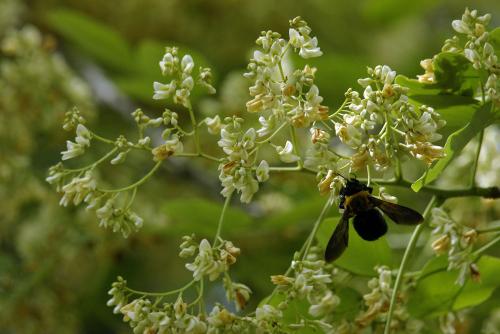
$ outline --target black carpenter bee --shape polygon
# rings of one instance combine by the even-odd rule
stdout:
[[[380,210],[383,212],[397,224],[414,225],[424,222],[421,214],[412,209],[376,198],[371,195],[373,189],[353,178],[346,179],[346,184],[340,191],[340,201],[339,208],[344,209],[342,216],[329,241],[325,253],[325,260],[329,262],[338,259],[348,246],[349,219],[354,217],[353,222],[354,229],[362,239],[369,241],[373,241],[381,237],[386,233],[388,228],[384,218]]]

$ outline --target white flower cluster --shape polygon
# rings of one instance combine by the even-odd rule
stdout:
[[[132,300],[128,298],[134,294],[141,294],[127,288],[126,281],[119,277],[112,285],[112,289],[107,293],[112,296],[107,305],[114,308],[113,313],[123,315],[123,320],[129,323],[135,333],[190,333],[195,334],[214,333],[246,333],[252,328],[258,327],[265,317],[262,312],[256,311],[259,315],[254,318],[250,317],[240,317],[230,312],[220,304],[216,304],[208,315],[204,312],[196,315],[188,313],[192,306],[203,301],[199,299],[190,304],[183,301],[182,294],[184,290],[180,291],[176,303],[152,303],[146,294]],[[231,264],[235,263],[239,250],[229,241],[221,240],[217,247],[212,247],[205,238],[198,245],[194,242],[194,236],[185,236],[181,245],[180,256],[184,258],[193,256],[197,253],[195,261],[186,265],[189,270],[193,271],[194,281],[198,281],[207,275],[210,280],[216,280],[221,272],[226,272]],[[226,274],[223,281],[228,300],[234,300],[238,310],[242,309],[248,300],[251,292],[248,287],[240,283],[235,283],[230,280],[230,276]]]
[[[256,146],[256,130],[250,127],[244,134],[242,127],[243,119],[235,117],[225,119],[225,124],[221,130],[221,138],[218,142],[219,147],[221,147],[227,156],[219,166],[219,178],[223,187],[222,195],[227,197],[235,190],[241,193],[240,200],[244,203],[250,202],[254,194],[258,191],[259,187],[258,183],[267,181],[269,177],[269,164],[264,160],[261,161],[257,168],[254,168],[255,160],[252,155]]]
[[[163,303],[163,305],[156,305],[146,298],[133,299],[130,303],[127,298],[126,281],[120,278],[113,284],[113,288],[109,292],[112,297],[108,302],[108,306],[114,307],[114,313],[123,315],[123,320],[128,323],[135,333],[149,333],[164,334],[175,333],[198,334],[207,334],[230,333],[234,334],[249,333],[254,332],[250,329],[257,327],[257,319],[248,317],[239,317],[225,308],[221,304],[216,304],[208,314],[202,313],[194,315],[188,312],[189,306],[180,295],[174,303]]]
[[[190,98],[191,92],[195,85],[195,80],[192,75],[195,65],[191,56],[187,54],[180,59],[178,48],[174,47],[167,47],[164,57],[159,64],[163,75],[172,79],[167,85],[159,82],[154,82],[153,86],[154,90],[153,99],[159,100],[172,98],[174,103],[182,105],[187,108],[191,108]],[[215,93],[215,89],[211,84],[212,76],[210,68],[200,68],[196,83],[205,88],[212,94]]]
[[[257,40],[257,44],[262,48],[255,52],[248,66],[248,71],[244,76],[253,80],[253,84],[249,90],[252,100],[248,101],[246,105],[249,112],[256,112],[262,114],[258,119],[262,126],[257,132],[259,136],[264,136],[270,133],[286,120],[291,121],[295,127],[306,127],[315,121],[328,119],[328,108],[320,104],[324,100],[319,94],[319,89],[314,83],[314,76],[316,69],[307,65],[301,70],[297,70],[292,73],[285,73],[283,62],[287,51],[290,47],[295,50],[299,50],[299,55],[305,58],[316,57],[322,54],[317,44],[317,39],[309,36],[311,31],[306,22],[299,17],[290,21],[289,41],[284,40],[280,34],[271,31],[263,32]]]
[[[441,208],[433,208],[430,224],[434,228],[432,234],[438,237],[432,244],[433,250],[438,254],[448,254],[448,270],[458,269],[459,272],[456,283],[462,285],[464,284],[468,274],[475,280],[479,279],[479,272],[477,267],[474,262],[474,257],[472,253],[475,242],[477,238],[477,233],[476,231],[456,222],[448,215],[446,211]]]
[[[332,280],[332,268],[321,259],[322,253],[318,248],[313,247],[305,260],[293,260],[291,267],[293,270],[293,276],[276,275],[271,277],[272,282],[277,286],[277,291],[281,293],[285,298],[277,307],[283,310],[288,308],[288,304],[296,299],[301,300],[306,300],[309,304],[308,313],[313,317],[318,319],[314,321],[315,326],[323,330],[328,333],[335,328],[334,321],[332,315],[334,310],[340,303],[340,298],[332,292],[331,286]],[[296,326],[301,326],[299,322]]]
[[[391,297],[393,292],[392,272],[387,266],[381,266],[376,268],[379,276],[370,280],[367,286],[372,290],[363,296],[367,310],[361,313],[356,319],[356,323],[360,329],[367,327],[378,319],[384,319],[389,309]],[[404,291],[398,296],[399,300],[394,311],[394,315],[390,326],[393,332],[410,333],[420,333],[423,323],[419,320],[410,318],[408,313],[402,302],[405,298]]]
[[[407,88],[393,82],[397,73],[386,66],[378,66],[368,69],[369,77],[357,81],[364,89],[362,98],[358,92],[350,90],[345,94],[348,99],[347,110],[341,110],[335,117],[335,131],[340,140],[355,151],[351,158],[351,167],[352,171],[361,170],[371,164],[378,170],[382,171],[391,166],[393,159],[402,151],[406,151],[414,157],[429,164],[443,156],[443,147],[431,144],[442,137],[435,131],[445,125],[445,121],[440,119],[438,114],[431,107],[422,106],[417,109],[408,101]]]
[[[96,187],[96,181],[92,174],[92,170],[87,170],[82,177],[78,176],[71,178],[70,182],[65,183],[65,177],[69,172],[59,163],[49,169],[49,176],[45,179],[48,183],[56,185],[58,191],[64,193],[60,201],[60,205],[65,206],[72,204],[76,206],[83,202],[87,203],[86,209],[95,211],[100,226],[106,228],[111,228],[113,232],[121,232],[124,237],[127,237],[132,231],[136,231],[142,227],[143,223],[143,219],[130,209],[130,205],[120,205],[117,201],[117,197],[119,193],[113,194],[100,192]]]
[[[462,54],[470,61],[476,70],[485,70],[488,75],[484,88],[487,95],[497,106],[500,106],[500,83],[498,79],[499,71],[498,69],[500,65],[490,38],[490,32],[486,29],[491,19],[491,14],[487,14],[479,16],[477,10],[470,10],[467,8],[462,16],[461,20],[454,20],[451,25],[455,31],[466,38],[466,42],[463,46],[461,37],[455,36],[445,41],[442,51],[445,51]]]
[[[223,241],[219,243],[214,247],[210,244],[208,240],[204,239],[197,246],[192,236],[187,236],[183,237],[183,243],[180,245],[181,251],[179,255],[184,258],[195,256],[194,262],[186,264],[186,268],[193,273],[193,277],[196,281],[200,280],[206,275],[210,281],[214,281],[223,273],[228,271],[230,266],[236,262],[236,260],[240,253],[240,249],[234,246],[231,241]]]

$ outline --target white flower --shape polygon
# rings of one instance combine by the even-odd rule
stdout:
[[[86,197],[90,193],[94,191],[96,187],[96,183],[92,176],[91,172],[87,171],[82,178],[76,177],[71,180],[71,182],[63,186],[62,190],[64,194],[59,203],[62,206],[67,206],[71,201],[75,205],[80,204]]]
[[[214,251],[208,240],[204,239],[200,243],[198,248],[199,252],[193,263],[189,263],[185,265],[187,269],[193,272],[193,276],[194,280],[199,280],[205,275],[207,275],[210,281],[214,281],[222,272],[226,270],[226,265],[214,259]]]
[[[303,38],[298,31],[292,28],[290,28],[289,31],[289,41],[291,45],[295,48],[299,48],[302,47],[304,40]]]
[[[320,56],[323,54],[319,47],[317,46],[318,42],[316,37],[315,37],[304,43],[300,49],[299,54],[302,58],[306,59]]]
[[[191,73],[194,67],[194,62],[192,57],[188,54],[187,54],[185,55],[184,55],[181,61],[181,68],[183,73],[189,74]]]
[[[161,70],[163,75],[172,75],[175,64],[178,62],[178,58],[173,55],[172,53],[168,52],[167,52],[159,63]]]
[[[170,98],[169,97],[175,92],[176,86],[175,81],[170,82],[172,83],[167,84],[163,84],[155,81],[153,85],[154,91],[153,99],[157,100]]]
[[[297,161],[301,159],[298,156],[293,153],[293,145],[288,139],[284,147],[278,146],[277,145],[276,150],[281,160],[282,161],[286,163],[292,163]]]
[[[314,317],[319,317],[328,314],[330,314],[333,310],[340,302],[340,301],[339,297],[335,295],[330,291],[328,291],[318,304],[312,305],[309,308],[309,314],[313,316]]]
[[[266,160],[262,160],[256,170],[256,176],[258,181],[260,182],[264,182],[268,180],[269,178],[269,166]]]
[[[471,31],[467,25],[461,20],[453,20],[452,23],[452,28],[459,33],[466,34],[470,34],[471,32]]]
[[[91,134],[89,130],[82,124],[78,124],[76,131],[77,135],[75,139],[75,143],[71,142],[72,141],[67,141],[67,150],[62,152],[61,151],[62,156],[62,160],[67,160],[83,154],[85,151],[85,147],[89,147],[90,145]]]
[[[269,322],[282,317],[282,311],[278,310],[272,306],[267,304],[264,305],[256,309],[256,320],[260,322]]]
[[[211,134],[218,134],[221,130],[222,125],[221,124],[221,120],[218,114],[215,117],[211,118],[207,117],[205,120],[206,126],[207,124],[208,132]]]

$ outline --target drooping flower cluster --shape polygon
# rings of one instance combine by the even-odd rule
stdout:
[[[434,208],[432,211],[432,217],[430,223],[434,228],[432,232],[437,238],[432,244],[433,250],[438,254],[448,254],[448,270],[458,269],[459,272],[456,283],[463,285],[469,273],[474,280],[479,279],[479,272],[477,266],[474,262],[474,257],[472,253],[475,242],[477,238],[477,233],[476,231],[456,222],[448,215],[446,211],[441,208]]]
[[[412,156],[429,164],[443,156],[443,148],[432,143],[442,138],[436,131],[446,124],[432,108],[425,106],[418,108],[409,103],[406,93],[408,89],[394,82],[397,73],[385,65],[368,68],[369,77],[357,81],[364,89],[362,98],[358,92],[350,90],[345,94],[348,100],[347,110],[340,110],[335,116],[335,132],[342,142],[355,151],[351,158],[350,166],[353,171],[364,169],[368,165],[373,165],[376,170],[383,171],[392,165],[393,160],[403,152],[407,152]]]
[[[187,54],[179,60],[179,52],[177,47],[167,47],[164,57],[159,64],[163,75],[172,79],[169,83],[165,84],[158,82],[153,83],[154,92],[153,99],[159,100],[172,98],[174,103],[182,105],[187,108],[191,108],[190,95],[196,83],[207,89],[210,94],[215,94],[215,89],[211,84],[212,76],[210,68],[200,68],[197,80],[193,79],[193,72],[195,65],[192,57]]]
[[[257,168],[254,168],[255,162],[254,154],[256,146],[256,129],[250,128],[243,133],[242,125],[243,119],[235,117],[224,119],[225,124],[221,130],[221,139],[217,142],[226,155],[219,167],[219,178],[223,187],[222,195],[227,197],[235,190],[241,193],[240,200],[245,203],[248,203],[259,188],[258,182],[266,182],[269,177],[269,164],[264,160],[261,161]]]

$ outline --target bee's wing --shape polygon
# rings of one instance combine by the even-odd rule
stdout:
[[[410,208],[389,202],[376,198],[372,196],[369,196],[369,199],[375,207],[377,207],[381,210],[397,224],[412,225],[422,223],[424,219],[422,215],[416,211]]]
[[[329,262],[333,261],[339,258],[340,256],[348,246],[349,218],[348,210],[346,209],[343,214],[332,235],[327,245],[325,253],[325,261]]]

